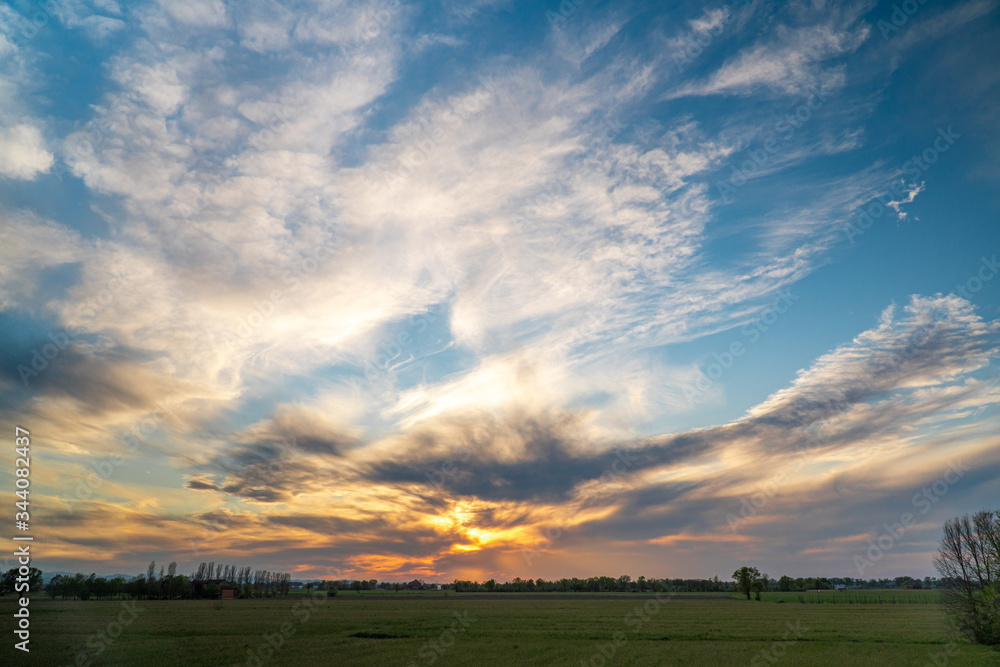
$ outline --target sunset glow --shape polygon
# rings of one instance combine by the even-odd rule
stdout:
[[[68,1],[31,40],[19,36],[14,5],[0,7],[0,415],[32,433],[32,513],[38,565],[48,571],[138,574],[152,560],[192,572],[202,560],[248,565],[314,578],[449,582],[596,576],[724,577],[742,563],[758,563],[774,576],[929,576],[944,519],[995,504],[1000,494],[1000,245],[995,0],[926,6],[888,37],[877,27],[892,9],[870,3],[579,3],[564,17],[557,2],[327,2],[281,3],[164,0],[138,3]],[[907,511],[915,524],[862,573],[855,558]],[[14,448],[7,447],[0,476],[13,489]]]

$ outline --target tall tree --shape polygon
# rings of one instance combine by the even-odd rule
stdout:
[[[167,575],[167,599],[172,599],[174,582],[174,579],[176,575],[177,563],[172,561],[168,566]]]
[[[147,598],[152,600],[153,589],[155,581],[155,560],[150,562],[147,571],[146,584],[147,582]]]

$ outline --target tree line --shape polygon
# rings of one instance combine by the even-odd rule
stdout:
[[[176,573],[176,562],[172,562],[165,568],[161,566],[157,576],[155,560],[148,565],[146,576],[139,575],[130,579],[123,577],[98,577],[94,574],[56,575],[43,588],[52,598],[85,600],[94,599],[177,599],[218,598],[221,592],[220,585],[212,580],[223,580],[233,584],[235,597],[253,598],[272,597],[287,597],[290,588],[291,578],[290,574],[230,565],[217,565],[213,562],[201,563],[197,571],[190,576]],[[37,572],[37,584],[41,583],[41,571]],[[6,592],[5,588],[0,587],[0,594]]]
[[[157,575],[154,560],[145,576],[108,578],[82,574],[55,576],[44,588],[53,597],[76,599],[191,599],[195,597],[217,597],[220,593],[210,583],[201,591],[195,589],[193,582],[221,579],[234,583],[237,598],[287,596],[292,584],[289,574],[204,562],[189,576],[176,574],[176,563],[171,563]],[[338,591],[398,590],[421,590],[438,589],[464,592],[734,592],[738,585],[715,577],[711,579],[653,578],[622,575],[618,577],[601,576],[552,580],[515,578],[506,582],[458,580],[442,584],[429,584],[416,579],[409,582],[366,580],[334,580],[306,583],[304,587],[334,594]],[[948,586],[953,582],[949,577],[916,579],[909,576],[876,579],[781,576],[777,581],[766,574],[759,575],[763,591],[795,592],[831,589],[841,584],[851,587],[874,588],[935,588]],[[0,578],[0,595],[12,591],[17,570],[13,569]],[[41,589],[41,571],[33,568],[32,591]]]
[[[456,580],[449,584],[440,585],[442,589],[460,592],[645,592],[649,591],[672,592],[733,592],[739,590],[736,582],[721,581],[718,577],[703,579],[648,578],[641,576],[634,580],[628,574],[617,577],[566,578],[549,581],[539,578],[534,580],[515,578],[510,582]],[[947,585],[947,580],[929,577],[917,579],[910,576],[876,579],[857,579],[849,577],[792,577],[785,575],[776,580],[758,572],[756,578],[762,591],[798,592],[812,590],[828,590],[839,586],[869,588],[932,588]],[[385,582],[377,588],[389,588],[394,585]]]
[[[523,579],[516,577],[510,582],[498,582],[493,579],[481,583],[477,581],[456,580],[449,584],[443,584],[440,588],[457,592],[642,592],[653,591],[720,592],[733,590],[732,585],[715,577],[711,579],[659,579],[640,576],[634,581],[630,575],[622,575],[618,577],[598,576],[586,578],[566,578],[548,581],[541,578],[533,579]]]
[[[202,562],[194,575],[194,580],[204,580],[221,579],[234,583],[239,596],[248,597],[287,597],[291,582],[291,575],[262,569],[254,570],[249,566],[238,568],[234,565],[217,565],[213,562],[206,563]]]

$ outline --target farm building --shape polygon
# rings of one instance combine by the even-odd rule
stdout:
[[[192,581],[192,585],[193,593],[195,598],[211,597],[213,599],[235,599],[236,595],[236,583],[225,579],[197,579]],[[218,594],[214,593],[210,594],[207,589],[212,584],[218,587]]]

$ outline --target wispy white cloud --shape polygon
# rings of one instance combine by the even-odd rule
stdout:
[[[785,94],[800,95],[812,88],[828,91],[840,88],[844,81],[843,67],[835,62],[838,57],[856,50],[870,35],[870,26],[858,20],[866,6],[859,4],[831,10],[820,23],[809,25],[779,25],[773,35],[767,35],[725,62],[720,68],[702,80],[683,84],[668,93],[667,98],[723,94],[734,95],[748,95],[756,91],[767,90]],[[721,20],[722,16],[714,15],[710,22]]]
[[[88,2],[84,0],[69,0],[59,3],[54,3],[44,8],[46,12],[52,11],[67,29],[82,30],[88,37],[96,42],[101,43],[126,28],[126,23],[122,16],[121,8],[116,1],[100,0]]]

